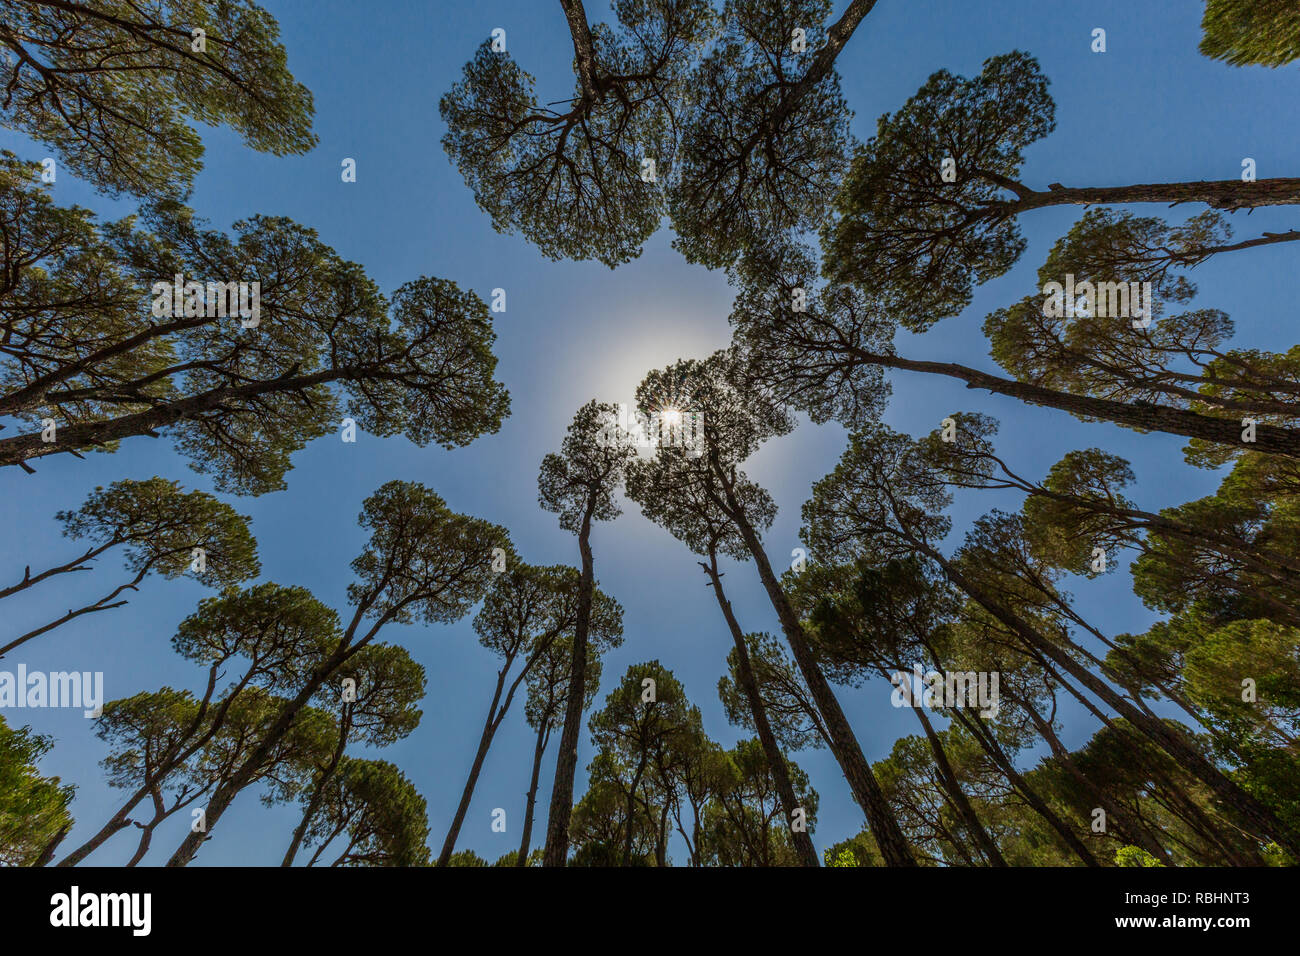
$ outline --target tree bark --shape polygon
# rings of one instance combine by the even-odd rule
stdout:
[[[623,858],[622,865],[627,868],[631,863],[634,830],[634,821],[636,802],[636,793],[643,775],[647,760],[647,753],[642,749],[640,759],[629,789],[626,804],[626,821]]]
[[[1130,820],[1127,814],[1079,769],[1068,750],[1059,739],[1047,718],[1043,717],[1029,701],[1018,701],[1061,765],[1098,803],[1105,811],[1108,819],[1113,819],[1121,836],[1126,842],[1136,844],[1168,866],[1174,865],[1164,847],[1142,821]]]
[[[237,386],[220,386],[198,394],[117,418],[61,426],[56,433],[58,441],[45,443],[39,431],[0,440],[0,466],[15,465],[52,454],[73,451],[139,435],[155,435],[158,430],[182,420],[201,416],[231,402],[246,403],[248,399],[271,393],[299,391],[323,384],[360,377],[362,370],[346,368],[331,368],[304,375],[289,375]]]
[[[777,124],[792,112],[807,94],[830,73],[837,58],[860,23],[873,8],[878,0],[852,0],[843,15],[829,28],[825,42],[818,48],[808,69],[777,112]]]
[[[1069,393],[994,375],[961,364],[908,359],[892,354],[876,353],[854,348],[852,353],[864,363],[890,368],[943,375],[965,381],[968,387],[1016,398],[1027,403],[1053,408],[1146,431],[1158,431],[1300,460],[1300,435],[1290,429],[1261,423],[1255,426],[1255,443],[1246,443],[1241,440],[1243,426],[1237,421],[1209,416],[1186,410],[1145,403],[1130,403]]]
[[[1229,211],[1276,205],[1290,205],[1300,203],[1300,178],[1272,178],[1248,182],[1229,180],[1150,184],[1136,184],[1114,187],[1050,188],[1042,192],[1022,187],[1011,190],[1017,193],[1017,199],[1006,204],[1009,215],[1016,215],[1028,210],[1060,205],[1090,205],[1148,203],[1204,203],[1212,208]]]
[[[564,723],[558,748],[556,768],[549,807],[547,837],[543,866],[554,867],[566,865],[569,845],[569,829],[581,720],[585,702],[586,665],[588,638],[594,586],[594,566],[590,544],[591,523],[596,501],[592,493],[588,498],[578,536],[581,559],[581,576],[572,655],[572,663]]]
[[[1058,834],[1068,847],[1087,867],[1100,867],[1100,863],[1071,827],[1054,812],[1016,769],[993,735],[989,733],[980,720],[961,709],[955,709],[955,718],[961,721],[1005,776],[1015,790],[1019,792],[1032,809]]]
[[[454,851],[454,847],[468,810],[478,778],[495,733],[497,710],[504,688],[507,670],[511,662],[507,661],[506,665],[499,671],[495,690],[473,762],[463,789],[460,801],[445,839],[436,866],[447,866]]]
[[[544,714],[542,719],[536,742],[529,790],[527,796],[522,835],[519,853],[515,866],[520,867],[527,866],[527,858],[529,853],[537,792],[539,783],[540,767],[550,734],[550,723]]]
[[[1266,835],[1295,855],[1300,855],[1300,837],[1270,810],[1228,778],[1189,744],[1183,736],[1158,718],[1150,717],[1081,665],[1046,637],[986,593],[936,550],[921,542],[912,542],[944,569],[949,579],[1027,644],[1040,652],[1127,720],[1137,729],[1159,746],[1186,770],[1207,785],[1217,797]]]
[[[991,837],[962,789],[941,742],[921,707],[914,701],[912,707],[925,733],[946,791],[989,864],[996,867],[1007,867],[1006,863],[995,841]]]
[[[729,483],[719,474],[727,498],[728,510],[758,568],[761,580],[777,613],[788,643],[831,737],[833,752],[859,805],[867,816],[869,826],[887,866],[916,866],[908,843],[832,690],[821,671],[797,616],[780,586],[756,532],[734,496]]]
[[[753,670],[744,636],[722,587],[717,567],[716,552],[710,552],[708,564],[699,562],[709,577],[716,597],[733,639],[737,654],[738,672],[756,730],[768,761],[785,814],[788,827],[799,804],[790,778],[788,766],[772,731]],[[820,863],[809,834],[804,830],[790,833],[802,866],[818,867]]]
[[[559,0],[567,20],[575,52],[575,67],[584,101],[591,102],[599,97],[598,74],[595,57],[593,40],[582,0]]]

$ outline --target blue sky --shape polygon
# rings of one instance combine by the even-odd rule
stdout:
[[[256,213],[286,215],[312,227],[343,256],[361,263],[386,293],[421,274],[448,278],[488,299],[494,287],[507,289],[508,311],[497,317],[498,376],[512,394],[513,414],[499,432],[453,452],[360,435],[354,445],[323,437],[295,456],[285,492],[231,500],[252,521],[266,580],[309,587],[321,600],[345,612],[349,563],[364,543],[355,518],[365,497],[390,478],[423,481],[459,510],[505,525],[525,561],[578,564],[576,541],[535,504],[540,458],[557,447],[575,409],[591,398],[629,402],[644,371],[726,345],[731,294],[723,275],[685,264],[661,229],[639,259],[614,271],[595,263],[550,262],[520,238],[496,233],[442,150],[438,103],[478,44],[498,25],[545,100],[568,94],[571,45],[556,3],[264,0],[280,23],[291,70],[314,93],[319,146],[306,156],[279,158],[250,151],[228,129],[203,130],[207,153],[191,204],[217,227]],[[1295,113],[1297,70],[1237,69],[1198,55],[1200,4],[999,0],[982,3],[880,0],[837,61],[860,140],[940,67],[971,76],[986,57],[1021,48],[1039,57],[1057,105],[1058,130],[1028,151],[1023,180],[1037,188],[1236,178],[1244,156],[1257,160],[1259,177],[1296,175],[1300,139]],[[625,607],[625,644],[605,660],[603,696],[633,662],[657,658],[682,681],[714,738],[729,745],[738,739],[715,696],[731,640],[694,557],[632,507],[593,534],[597,578]],[[1070,448],[1100,446],[1130,459],[1139,478],[1134,497],[1148,510],[1204,495],[1219,476],[1184,465],[1177,437],[1134,433],[966,390],[956,383],[897,372],[887,423],[918,435],[955,410],[980,410],[1003,420],[999,448],[1021,473],[1037,477]],[[423,721],[413,735],[377,754],[398,764],[428,800],[432,845],[439,848],[468,770],[495,678],[496,659],[477,644],[468,618],[451,626],[390,628],[383,638],[405,645],[429,673]],[[5,669],[103,671],[109,699],[167,685],[199,689],[200,673],[169,650],[175,627],[208,592],[193,582],[150,579],[126,607],[82,618],[7,656]],[[59,537],[55,511],[76,507],[97,484],[160,475],[212,490],[164,441],[137,437],[113,455],[43,458],[35,475],[0,470],[4,536],[0,582],[75,555],[78,544]],[[1222,308],[1238,322],[1237,343],[1284,349],[1293,315],[1291,249],[1276,246],[1220,257],[1197,270],[1198,306]],[[978,289],[971,308],[922,336],[899,339],[903,354],[993,368],[979,327],[984,315],[1029,293],[1047,249],[1081,214],[1063,207],[1021,217],[1030,248],[1012,272]],[[491,860],[517,846],[533,741],[520,710],[503,725],[482,774],[459,844]],[[841,428],[806,424],[753,457],[747,470],[773,494],[782,511],[766,540],[774,563],[783,565],[798,542],[799,510],[813,482],[833,468],[846,442]],[[56,737],[42,769],[78,786],[68,850],[97,830],[121,802],[97,765],[106,750],[79,711],[4,710],[6,720]],[[247,791],[217,827],[195,864],[278,864],[297,818],[296,807],[265,808]],[[19,633],[130,577],[110,558],[90,573],[5,602],[5,633]],[[823,750],[796,756],[821,795],[818,849],[859,832],[863,820],[833,759]],[[914,717],[890,706],[887,683],[840,692],[867,755],[879,760],[899,735],[916,731]],[[1108,634],[1142,630],[1153,618],[1132,595],[1126,573],[1072,586],[1084,612]],[[745,630],[779,629],[753,566],[732,564],[723,580]],[[54,197],[114,216],[131,210],[61,173]],[[1238,239],[1292,226],[1285,211],[1232,216]],[[156,834],[148,864],[165,862],[189,824],[178,818]],[[958,500],[958,532],[975,515],[1013,500],[987,494]],[[87,861],[111,866],[128,860],[135,840],[123,833]],[[1078,746],[1095,726],[1066,706],[1064,740]],[[14,134],[0,131],[0,145],[37,160],[48,151]],[[542,839],[554,746],[545,765],[535,844]],[[1094,27],[1107,30],[1107,53],[1089,50]],[[340,182],[344,157],[357,160],[357,182]],[[507,809],[507,833],[489,828],[495,807]],[[613,18],[596,0],[586,5],[593,21]],[[593,756],[584,728],[579,768]]]

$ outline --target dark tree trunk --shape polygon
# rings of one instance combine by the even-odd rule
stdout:
[[[1097,205],[1143,203],[1204,203],[1212,208],[1229,211],[1267,206],[1300,204],[1300,178],[1273,178],[1248,182],[1229,180],[1132,185],[1113,187],[1050,188],[1042,192],[1022,187],[1014,189],[1018,198],[1006,204],[1006,212],[1011,216],[1033,209],[1062,205]]]
[[[261,395],[283,392],[299,392],[310,387],[355,377],[357,369],[327,369],[310,374],[259,381],[237,386],[223,386],[135,413],[106,420],[64,425],[58,429],[55,442],[44,442],[39,431],[0,440],[0,466],[20,464],[28,460],[84,448],[102,446],[110,442],[140,435],[156,435],[158,431],[181,420],[205,415],[233,403],[244,403]]]
[[[908,843],[863,754],[856,738],[808,643],[798,618],[780,586],[756,532],[736,500],[727,481],[722,479],[729,512],[758,568],[761,580],[776,611],[791,650],[832,740],[832,751],[847,779],[856,800],[866,815],[871,830],[887,866],[916,866]]]
[[[708,565],[700,561],[710,579],[718,602],[732,636],[738,659],[738,672],[756,729],[775,782],[788,826],[799,803],[791,781],[787,764],[772,731],[753,670],[743,632],[724,593],[717,568],[716,553],[710,553]],[[805,831],[792,831],[793,843],[802,865],[816,867],[821,865],[809,834]]]
[[[622,865],[625,867],[630,866],[631,862],[634,828],[633,824],[636,806],[636,792],[642,778],[646,764],[647,756],[643,750],[628,792],[626,811],[625,839]]]
[[[1162,720],[1143,712],[1035,629],[991,597],[934,549],[922,543],[914,542],[943,568],[950,580],[1014,633],[1028,646],[1040,652],[1122,716],[1190,773],[1207,785],[1224,804],[1231,807],[1253,826],[1293,854],[1300,855],[1300,836],[1276,817],[1274,813],[1228,778],[1189,743],[1185,737]]]
[[[598,72],[595,57],[593,40],[582,0],[559,0],[567,20],[575,52],[575,67],[584,102],[592,102],[599,97],[598,80]]]
[[[779,127],[780,123],[797,108],[798,103],[820,83],[831,71],[837,58],[860,23],[873,8],[878,0],[852,0],[843,15],[828,29],[825,42],[818,48],[808,69],[774,116],[774,126]]]
[[[468,810],[476,784],[497,727],[497,710],[504,688],[507,670],[510,665],[509,660],[499,672],[494,695],[482,730],[478,747],[455,814],[446,836],[436,866],[447,866],[454,851],[454,847]]]
[[[854,349],[853,354],[864,363],[885,367],[947,376],[965,381],[968,387],[1016,398],[1025,402],[1147,431],[1163,432],[1300,460],[1300,435],[1290,429],[1260,423],[1255,426],[1255,443],[1244,443],[1241,439],[1243,427],[1239,421],[1204,415],[1192,411],[1146,403],[1129,403],[1065,392],[1001,377],[960,364],[908,359],[897,355]]]
[[[1047,743],[1063,769],[1095,799],[1110,819],[1125,842],[1138,845],[1168,866],[1174,865],[1163,846],[1142,821],[1131,820],[1126,813],[1080,770],[1048,721],[1028,701],[1018,701],[1028,715],[1039,733]]]
[[[996,843],[988,833],[963,790],[953,770],[941,741],[921,707],[914,702],[913,709],[924,730],[945,790],[989,864],[996,867],[1007,867],[1006,863]]]
[[[515,865],[520,868],[526,866],[529,853],[541,764],[550,733],[549,720],[544,716],[541,721],[541,727],[538,732],[532,767],[530,786],[527,797],[519,855]]]
[[[581,576],[572,655],[572,664],[564,723],[558,748],[556,768],[549,807],[546,845],[543,866],[554,867],[566,865],[569,845],[569,828],[582,713],[584,708],[588,638],[594,586],[594,567],[589,538],[596,499],[590,496],[583,516],[578,537],[581,557]]]
[[[953,714],[961,721],[1025,801],[1062,839],[1067,846],[1086,866],[1097,867],[1101,865],[1095,856],[1079,838],[1072,827],[1050,808],[1037,792],[1016,769],[993,735],[983,725],[982,721],[961,709],[956,709]]]
[[[150,846],[153,832],[157,824],[162,820],[156,819],[143,826],[139,842],[136,850],[133,856],[125,865],[128,867],[134,867],[141,861],[146,854]]]

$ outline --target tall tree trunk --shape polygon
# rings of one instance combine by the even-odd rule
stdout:
[[[546,714],[541,719],[535,747],[529,790],[527,796],[519,855],[515,865],[520,868],[526,866],[529,853],[541,764],[550,733],[550,722]]]
[[[1032,704],[1023,700],[1017,702],[1030,718],[1038,732],[1048,744],[1053,754],[1066,772],[1093,797],[1107,814],[1107,819],[1113,821],[1118,832],[1125,842],[1138,845],[1168,866],[1174,865],[1164,847],[1142,821],[1131,820],[1125,811],[1079,769],[1067,748],[1062,744],[1048,720],[1040,714]]]
[[[991,837],[962,789],[941,742],[921,706],[913,702],[912,707],[926,735],[944,787],[963,821],[991,866],[1006,867],[1006,863],[995,841]]]
[[[642,778],[646,764],[647,756],[643,750],[629,789],[627,801],[624,851],[622,865],[625,867],[630,866],[631,862],[634,828],[634,819],[636,803],[636,792]]]
[[[656,863],[661,868],[666,866],[666,854],[667,824],[669,812],[669,807],[666,801],[664,806],[660,812],[660,818],[656,846]]]
[[[785,815],[787,826],[791,825],[794,812],[799,806],[799,800],[794,791],[787,764],[772,731],[753,670],[744,636],[722,587],[717,567],[716,552],[710,551],[708,564],[699,562],[709,577],[716,597],[733,639],[737,655],[739,676],[757,732],[775,782]],[[790,833],[802,866],[818,867],[820,863],[810,835],[804,830]]]
[[[1017,194],[1017,198],[1005,204],[1005,215],[1017,215],[1027,210],[1063,205],[1095,205],[1149,203],[1171,204],[1193,202],[1224,210],[1250,209],[1264,206],[1300,204],[1300,178],[1271,178],[1248,182],[1237,180],[1203,181],[1099,187],[1050,188],[1044,191],[1033,190],[1020,184],[999,183]]]
[[[807,684],[832,740],[832,751],[846,778],[857,802],[867,816],[868,824],[887,866],[916,866],[907,841],[891,809],[829,684],[822,673],[797,617],[774,573],[758,536],[732,491],[729,482],[719,474],[727,500],[728,510],[758,568],[760,577],[779,619],[795,660]]]
[[[39,431],[0,440],[0,466],[21,464],[28,460],[90,447],[98,447],[121,439],[143,435],[156,436],[159,431],[179,421],[199,416],[234,403],[245,403],[261,395],[285,392],[299,392],[320,384],[326,384],[355,377],[357,370],[345,368],[323,370],[309,374],[258,381],[238,386],[222,386],[138,412],[100,421],[89,421],[65,425],[58,429],[56,442],[44,442]]]
[[[873,8],[878,0],[852,0],[843,15],[828,29],[825,42],[816,52],[808,69],[773,112],[765,125],[771,130],[779,129],[788,117],[794,113],[799,105],[832,70],[836,59],[860,23]]]
[[[558,748],[556,768],[549,807],[547,837],[543,866],[554,867],[566,865],[569,845],[569,827],[581,721],[585,700],[588,636],[594,588],[594,567],[589,538],[596,499],[592,494],[588,499],[578,535],[581,558],[581,576],[572,655],[572,663],[564,723]]]
[[[1186,737],[1158,718],[1149,716],[1080,664],[1071,656],[984,591],[937,551],[926,544],[913,540],[913,544],[942,567],[949,579],[1028,645],[1040,652],[1122,716],[1190,773],[1207,785],[1215,795],[1258,829],[1294,855],[1300,856],[1300,835],[1282,821],[1270,810],[1228,778],[1188,742]]]
[[[318,774],[305,810],[293,834],[291,842],[282,860],[281,867],[291,866],[305,836],[307,829],[319,808],[322,801],[326,786],[340,765],[351,729],[352,704],[346,702],[340,718],[339,735],[329,763]]]
[[[591,103],[599,97],[598,80],[599,76],[595,58],[594,45],[589,23],[582,0],[559,0],[569,26],[575,54],[575,67],[584,103]]]
[[[1101,865],[1089,848],[1081,841],[1072,827],[1050,808],[1038,793],[1017,770],[992,733],[987,730],[980,719],[962,709],[954,709],[954,716],[965,725],[972,735],[1005,776],[1014,789],[1019,792],[1029,805],[1061,838],[1070,850],[1088,867],[1097,867]]]
[[[436,866],[447,866],[454,851],[455,844],[467,813],[477,781],[496,730],[497,709],[503,692],[508,668],[512,662],[508,661],[499,671],[493,698],[482,730],[478,747],[455,814],[446,836]]]
[[[1255,441],[1252,445],[1241,441],[1243,427],[1239,420],[1220,418],[1182,409],[1146,403],[1130,403],[1061,391],[988,373],[961,364],[908,359],[891,353],[880,353],[854,348],[851,353],[865,364],[941,375],[965,381],[968,387],[1016,398],[1025,402],[1147,431],[1158,431],[1300,460],[1300,435],[1291,429],[1261,423],[1255,426]]]

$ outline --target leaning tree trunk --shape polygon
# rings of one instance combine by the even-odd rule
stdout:
[[[990,865],[1003,868],[1008,865],[996,843],[989,834],[959,783],[942,743],[922,708],[913,703],[913,709],[925,733],[943,785],[950,799]]]
[[[1087,867],[1100,867],[1100,863],[1071,827],[1049,807],[1037,792],[1017,770],[996,739],[983,725],[982,721],[959,708],[954,711],[955,718],[960,720],[1012,786],[1025,800],[1028,805],[1059,835],[1066,845]]]
[[[1117,831],[1126,842],[1136,844],[1167,866],[1174,866],[1173,862],[1164,848],[1142,819],[1130,819],[1127,813],[1114,801],[1077,766],[1069,751],[1059,739],[1047,718],[1041,715],[1033,705],[1026,700],[1021,700],[1020,704],[1061,765],[1080,786],[1093,797],[1115,823]]]
[[[366,607],[363,603],[357,608],[353,620],[332,655],[317,667],[296,696],[282,707],[276,719],[253,750],[228,779],[217,786],[205,809],[206,832],[189,832],[165,865],[169,867],[186,866],[210,836],[211,831],[238,794],[250,784],[303,710],[331,676],[369,643],[391,616],[391,611],[376,620],[364,637],[354,643],[352,639]]]
[[[543,715],[540,721],[541,726],[538,732],[533,761],[530,786],[527,796],[522,835],[519,853],[515,866],[526,867],[530,846],[536,799],[539,783],[540,768],[550,733],[550,723],[547,715]]]
[[[1300,435],[1291,429],[1265,424],[1256,424],[1254,443],[1242,442],[1243,427],[1239,421],[1204,415],[1188,410],[1146,403],[1129,403],[1084,395],[1079,395],[1002,377],[955,363],[908,359],[894,354],[855,349],[853,353],[863,364],[941,375],[965,381],[968,387],[1012,397],[1031,404],[1063,410],[1075,415],[1108,421],[1139,430],[1163,432],[1300,460]]]
[[[565,866],[569,845],[569,825],[573,799],[573,790],[582,713],[584,708],[588,638],[594,586],[594,567],[589,538],[595,503],[594,496],[589,496],[578,535],[581,558],[581,575],[572,654],[572,663],[564,723],[558,748],[556,768],[549,807],[547,836],[543,865],[550,867]]]
[[[322,769],[317,778],[302,817],[293,834],[291,843],[282,860],[281,867],[291,866],[306,834],[307,829],[319,808],[323,798],[326,786],[340,765],[351,729],[352,704],[345,702],[340,722],[338,739],[329,763]]]
[[[762,582],[776,611],[792,653],[830,735],[833,753],[842,770],[859,805],[867,816],[868,824],[887,866],[916,866],[910,847],[830,686],[822,673],[797,617],[772,569],[758,536],[724,481],[730,513],[757,565]]]
[[[638,765],[631,782],[626,803],[626,821],[623,857],[622,866],[627,867],[631,865],[632,852],[634,833],[634,822],[636,806],[636,793],[643,775],[647,760],[647,755],[643,749]],[[653,826],[653,817],[651,821]]]
[[[743,632],[724,593],[717,568],[716,553],[710,553],[708,565],[700,561],[710,579],[718,602],[732,636],[737,655],[739,676],[757,732],[769,765],[789,826],[799,802],[790,778],[788,766],[772,731],[753,670]],[[807,829],[791,833],[797,854],[803,866],[818,867],[820,862]]]
[[[1017,194],[1017,198],[1004,206],[1007,215],[1017,215],[1028,210],[1063,205],[1094,205],[1148,203],[1204,203],[1212,208],[1230,211],[1268,206],[1300,204],[1300,178],[1272,178],[1248,182],[1237,180],[1202,181],[1152,184],[1136,184],[1114,187],[1052,187],[1047,190],[1034,190],[1019,184],[1001,183]]]
[[[976,585],[940,553],[922,542],[914,542],[922,552],[936,561],[954,583],[1029,646],[1040,652],[1122,716],[1190,773],[1207,785],[1217,797],[1266,835],[1294,855],[1300,856],[1300,834],[1277,818],[1275,814],[1225,775],[1190,744],[1184,736],[1158,718],[1149,716],[1081,665],[1071,656]]]
[[[447,866],[451,858],[483,765],[493,739],[497,725],[497,710],[503,691],[510,661],[499,672],[496,687],[472,765],[462,792],[461,798],[445,839],[436,866]]]

